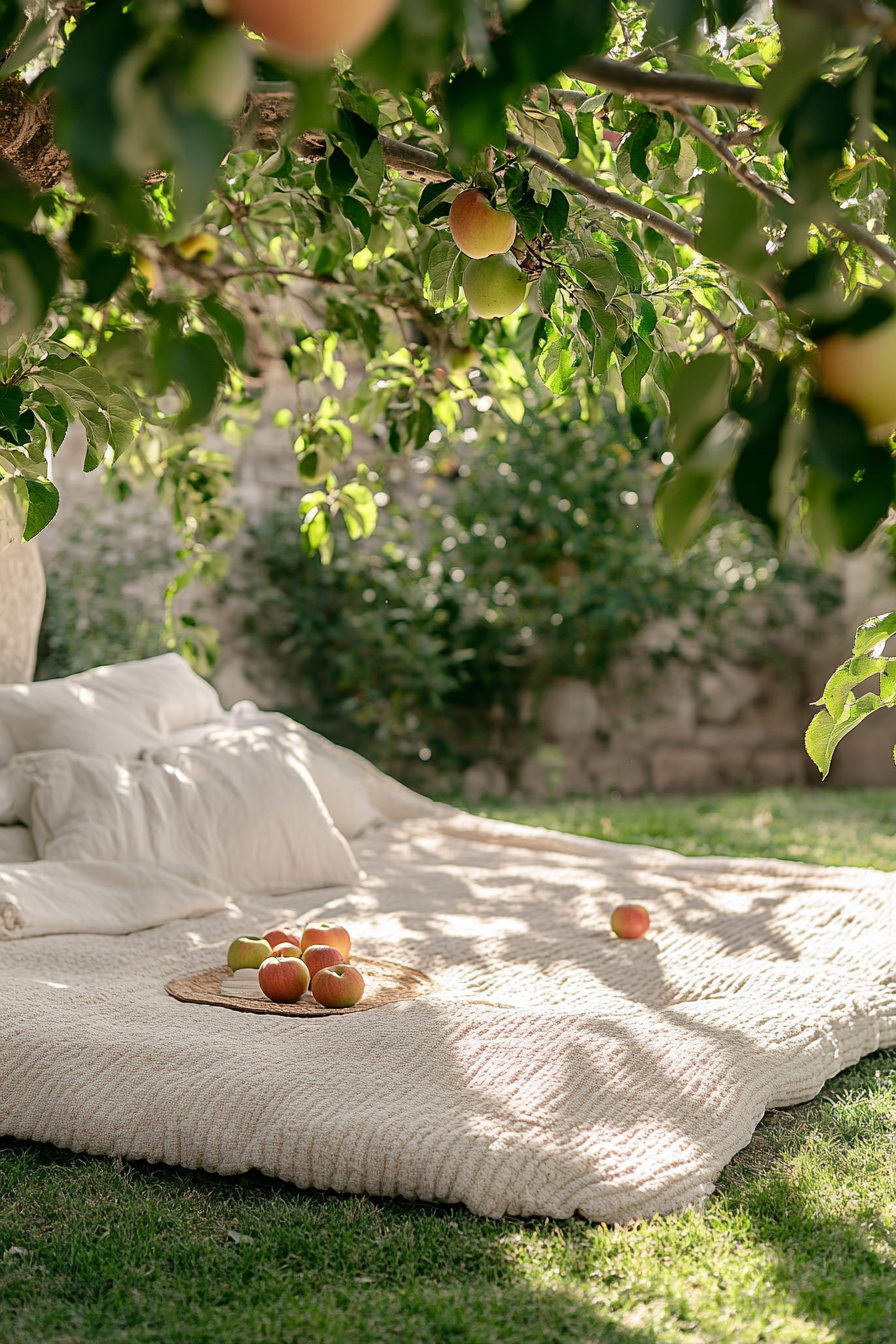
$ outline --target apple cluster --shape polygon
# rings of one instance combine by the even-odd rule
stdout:
[[[528,281],[510,250],[516,238],[517,226],[512,214],[494,208],[483,191],[472,187],[459,193],[452,202],[448,217],[449,227],[455,244],[463,254],[471,259],[465,267],[462,284],[465,296],[472,312],[482,318],[505,317],[518,309],[526,296]]]
[[[272,929],[262,936],[244,935],[234,940],[229,947],[227,960],[233,976],[222,984],[222,994],[265,999],[278,1003],[296,1003],[309,991],[317,1003],[328,1008],[347,1008],[357,1003],[365,992],[365,981],[357,967],[350,964],[351,936],[343,926],[324,922],[308,924],[300,935],[280,928]]]

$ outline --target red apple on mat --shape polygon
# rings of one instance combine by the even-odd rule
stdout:
[[[303,953],[308,947],[326,945],[336,948],[340,952],[342,961],[348,962],[351,949],[351,938],[348,932],[342,925],[326,922],[318,922],[306,926],[301,937],[301,945]]]
[[[322,1006],[330,1008],[344,1008],[351,1007],[360,1000],[364,993],[365,983],[360,971],[354,966],[341,964],[322,968],[312,977],[311,992],[316,1001]]]
[[[284,943],[289,943],[299,948],[301,947],[301,940],[299,935],[287,931],[281,928],[276,928],[262,935],[273,949]]]
[[[309,971],[302,960],[292,957],[272,957],[263,962],[259,970],[259,986],[268,998],[277,1003],[296,1003],[309,987],[310,979]]]
[[[312,979],[318,971],[326,967],[343,964],[344,960],[342,954],[335,948],[325,945],[315,945],[307,948],[303,954],[303,960],[308,969]]]
[[[612,913],[610,922],[612,931],[621,939],[639,939],[646,934],[650,926],[650,917],[646,908],[638,904],[624,904],[617,907]]]
[[[275,957],[286,957],[301,958],[302,954],[300,949],[296,944],[288,942],[284,942],[278,944],[273,947],[272,955]]]
[[[235,971],[240,969],[261,967],[262,962],[272,955],[272,949],[270,944],[266,939],[253,936],[241,936],[232,942],[228,951],[227,963],[231,970]]]

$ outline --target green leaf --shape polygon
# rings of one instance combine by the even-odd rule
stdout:
[[[625,280],[631,292],[640,293],[643,287],[643,279],[638,261],[630,247],[621,239],[612,239],[611,244],[616,260],[619,272]]]
[[[550,199],[544,208],[543,219],[543,226],[554,239],[559,240],[567,230],[570,209],[569,200],[565,192],[555,189],[551,193]]]
[[[836,722],[854,699],[852,691],[870,676],[881,673],[890,660],[882,657],[871,657],[867,655],[858,655],[841,665],[829,679],[825,687],[821,702]]]
[[[621,277],[618,268],[610,258],[605,255],[598,254],[576,260],[573,264],[576,273],[580,275],[609,302],[619,290]]]
[[[646,158],[647,151],[656,137],[659,127],[659,119],[655,113],[646,111],[636,115],[618,148],[627,150],[633,174],[643,182],[649,182],[651,177]]]
[[[887,514],[896,492],[893,457],[889,448],[882,444],[869,444],[863,422],[850,408],[814,395],[810,400],[807,422],[807,458],[809,466],[805,493],[809,503],[809,519],[814,539],[824,554],[833,546],[849,551],[858,549]]]
[[[655,518],[660,538],[672,553],[680,558],[696,539],[708,521],[719,484],[729,468],[736,449],[736,421],[733,415],[720,421],[683,463],[659,484],[655,501]]]
[[[345,196],[340,204],[344,215],[362,234],[365,244],[369,243],[372,227],[372,220],[369,210],[356,198],[352,196]]]
[[[86,284],[84,298],[87,303],[93,305],[101,305],[107,303],[131,271],[132,257],[130,252],[118,252],[110,248],[104,247],[93,253],[86,262],[82,271],[82,277]]]
[[[358,178],[359,188],[363,194],[372,204],[376,204],[385,175],[385,159],[382,147],[377,139],[371,145],[370,149],[360,160],[358,166]]]
[[[168,354],[168,367],[171,381],[179,385],[187,395],[187,404],[176,419],[180,429],[206,420],[214,407],[220,387],[226,376],[226,366],[214,340],[208,334],[195,332],[171,342]]]
[[[896,633],[896,612],[891,612],[867,619],[857,630],[853,648],[854,655],[862,655],[867,653]]]
[[[368,153],[378,134],[376,120],[373,124],[351,108],[339,107],[336,113],[336,123],[341,134],[349,138],[362,158]],[[375,100],[368,100],[374,103],[376,108]]]
[[[338,196],[344,196],[352,190],[358,178],[356,173],[347,155],[339,146],[334,146],[327,160],[327,165],[334,192]]]
[[[12,164],[0,157],[0,221],[19,229],[27,229],[33,219],[38,203],[29,189]],[[0,52],[3,48],[3,43],[0,39]],[[18,10],[18,4],[13,6]]]
[[[679,462],[684,462],[727,411],[732,376],[730,358],[725,354],[712,353],[699,356],[681,367],[669,388],[670,416],[673,449]]]
[[[202,308],[218,329],[228,344],[235,360],[241,360],[245,347],[246,333],[245,326],[236,312],[222,303],[212,295],[208,295],[201,300]]]
[[[575,359],[568,338],[554,330],[539,357],[537,366],[540,374],[547,387],[556,395],[561,395],[567,391],[571,385],[575,374]]]
[[[750,426],[749,434],[741,449],[733,475],[733,487],[735,496],[744,509],[768,527],[776,541],[780,541],[790,501],[788,492],[781,500],[782,489],[776,478],[776,471],[783,449],[783,435],[790,416],[790,390],[791,370],[785,363],[773,363],[767,372],[761,386],[753,398],[741,411]]]
[[[23,537],[23,541],[29,541],[46,527],[55,516],[59,505],[59,494],[56,486],[46,480],[27,480],[21,483],[27,506],[27,512]]]
[[[557,115],[564,142],[564,153],[562,157],[569,160],[577,158],[579,151],[579,144],[575,126],[569,115],[562,107],[557,107]]]
[[[762,276],[768,274],[772,264],[766,250],[766,237],[760,226],[759,202],[753,193],[729,178],[725,173],[703,175],[704,193],[703,217],[699,237],[700,250],[706,255],[748,276]]]
[[[653,351],[641,338],[635,337],[635,352],[622,370],[622,383],[627,396],[632,403],[640,406],[641,396],[641,384],[644,376],[649,370],[653,356]]]
[[[559,284],[556,270],[549,266],[542,274],[538,284],[536,293],[537,301],[540,310],[545,317],[550,318],[551,310],[558,291]]]
[[[437,207],[443,202],[443,198],[447,192],[453,189],[457,185],[452,181],[427,183],[423,188],[418,201],[418,217],[422,223],[428,223],[435,215]]]
[[[353,541],[371,535],[375,529],[378,515],[378,510],[373,495],[369,488],[357,482],[350,482],[339,491],[338,498],[349,534]]]
[[[428,295],[433,305],[437,308],[451,307],[458,301],[462,269],[461,254],[451,238],[436,243],[429,255],[427,270]]]
[[[582,307],[579,324],[592,343],[591,373],[594,378],[601,378],[606,371],[616,343],[618,324],[616,316],[599,301],[597,296],[584,291],[579,296]],[[588,331],[586,320],[591,323],[594,332]]]
[[[835,721],[826,708],[822,709],[812,720],[806,733],[805,744],[807,753],[816,765],[824,778],[828,775],[835,749],[841,740],[871,714],[883,706],[879,696],[868,694],[850,703],[840,719]]]

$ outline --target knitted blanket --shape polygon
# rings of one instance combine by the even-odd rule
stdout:
[[[807,1100],[833,1075],[874,1049],[896,1042],[896,876],[870,870],[829,869],[772,861],[684,858],[665,851],[587,840],[455,814],[374,828],[352,845],[365,875],[354,888],[320,896],[239,899],[242,909],[197,916],[126,936],[57,935],[0,944],[0,1132],[85,1151],[234,1173],[254,1168],[306,1187],[463,1203],[475,1212],[627,1221],[702,1200],[731,1156],[747,1142],[765,1109]],[[350,922],[358,954],[388,957],[425,970],[437,983],[433,995],[364,1013],[316,1019],[253,1015],[173,1000],[162,989],[171,976],[221,963],[234,934],[323,913]],[[609,935],[609,911],[624,899],[648,905],[653,925],[646,940],[624,943]]]

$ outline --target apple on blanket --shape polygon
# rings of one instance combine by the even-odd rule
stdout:
[[[323,922],[306,925],[301,935],[279,928],[268,931],[264,936],[243,935],[235,939],[229,947],[227,961],[233,975],[222,983],[222,994],[266,1000],[278,1003],[297,1003],[308,990],[317,1003],[328,1008],[348,1008],[359,1002],[365,992],[365,982],[358,968],[349,964],[352,937],[344,926]]]

